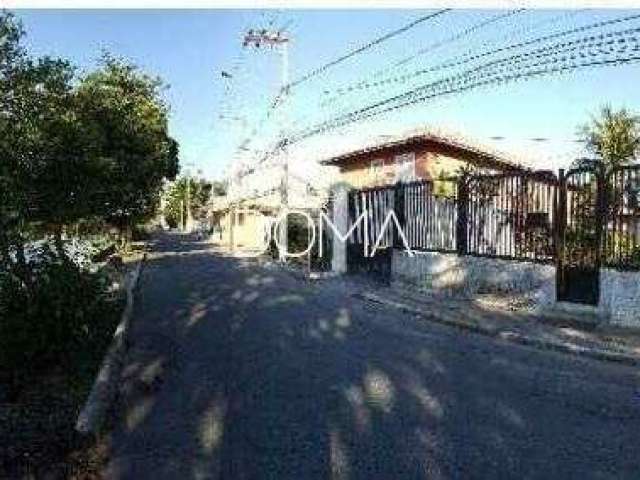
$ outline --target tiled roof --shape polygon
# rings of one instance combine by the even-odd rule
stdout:
[[[517,169],[530,169],[528,160],[515,155],[502,152],[457,133],[447,132],[441,129],[429,127],[410,130],[399,135],[382,135],[373,140],[366,143],[320,161],[323,165],[341,165],[368,153],[373,153],[405,145],[427,142],[433,142],[447,147],[456,149],[483,159]]]

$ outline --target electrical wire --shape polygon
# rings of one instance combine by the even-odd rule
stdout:
[[[450,11],[452,9],[443,9],[436,12],[423,16],[404,26],[375,39],[362,46],[335,59],[313,70],[288,84],[287,88],[290,89],[299,85],[337,65],[392,38],[399,35],[424,22],[430,20]]]
[[[352,91],[379,87],[393,83],[403,83],[414,78],[430,73],[462,66],[481,59],[501,53],[530,46],[563,37],[593,29],[600,28],[638,19],[640,14],[635,14],[604,21],[597,22],[584,26],[578,27],[520,42],[515,43],[502,47],[486,51],[476,54],[466,55],[439,63],[433,66],[417,70],[413,72],[398,76],[390,77],[374,82],[369,82],[363,81],[334,91],[337,95],[348,93]]]
[[[640,51],[637,34],[640,27],[626,30],[591,36],[576,40],[552,45],[523,54],[519,54],[487,63],[456,75],[447,77],[351,112],[335,117],[331,120],[302,131],[292,137],[291,144],[315,134],[389,111],[445,94],[458,93],[482,86],[538,76],[547,73],[573,70],[581,67],[625,63],[637,60],[636,52]],[[628,51],[632,54],[627,56],[617,55]],[[550,69],[540,68],[550,65],[557,64]],[[581,58],[586,60],[570,63],[577,58]],[[628,44],[635,44],[634,48],[628,48]]]

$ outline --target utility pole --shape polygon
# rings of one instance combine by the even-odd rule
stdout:
[[[282,61],[281,76],[281,87],[280,92],[276,101],[283,105],[289,93],[289,70],[288,47],[290,40],[289,36],[285,32],[265,29],[257,30],[251,29],[244,35],[243,46],[245,47],[252,46],[258,49],[263,45],[279,49]],[[285,108],[281,108],[280,122],[281,132],[282,176],[280,183],[280,201],[282,211],[286,211],[289,203],[289,172],[286,131],[287,131]],[[287,240],[287,219],[285,218],[281,224],[282,231],[278,233],[280,237],[280,244],[286,252],[288,243]],[[281,260],[284,260],[284,256],[281,256]]]

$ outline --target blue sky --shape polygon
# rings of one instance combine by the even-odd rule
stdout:
[[[16,11],[27,29],[27,43],[32,53],[64,56],[84,70],[92,67],[102,48],[131,59],[147,71],[160,75],[171,86],[166,95],[171,107],[171,131],[180,143],[183,164],[193,164],[211,177],[220,176],[241,141],[262,118],[279,85],[280,59],[277,52],[242,48],[242,34],[247,28],[286,27],[292,38],[290,48],[290,75],[292,79],[427,13],[422,10],[261,11],[257,10],[57,10]],[[505,151],[524,151],[539,159],[542,167],[555,169],[580,152],[574,138],[577,126],[604,102],[640,109],[639,65],[595,69],[484,89],[460,95],[446,97],[386,116],[372,123],[345,130],[342,135],[357,135],[356,129],[383,134],[388,127],[409,127],[425,123],[455,129]],[[333,68],[296,89],[289,105],[288,121],[295,129],[389,96],[436,77],[418,78],[414,84],[401,84],[339,97],[324,92],[365,79],[396,61],[427,47],[429,51],[398,68],[381,73],[378,79],[416,70],[443,60],[609,18],[619,17],[633,12],[619,10],[599,11],[524,11],[451,42],[451,36],[502,12],[494,10],[455,10],[423,24]],[[266,149],[277,133],[277,124],[266,122],[251,147]],[[232,73],[231,79],[221,77],[222,70]],[[546,142],[532,142],[534,137],[548,138]],[[636,21],[623,25],[627,28],[640,24]],[[435,43],[448,41],[438,48]]]

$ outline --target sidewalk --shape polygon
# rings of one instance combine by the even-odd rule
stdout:
[[[523,344],[547,350],[557,351],[609,361],[640,366],[640,332],[602,325],[581,327],[563,317],[555,318],[552,313],[538,314],[522,309],[508,312],[507,305],[497,305],[493,300],[480,295],[472,299],[461,299],[416,293],[397,286],[385,287],[363,288],[353,296],[377,306],[396,309],[423,319],[448,325],[511,342]]]

